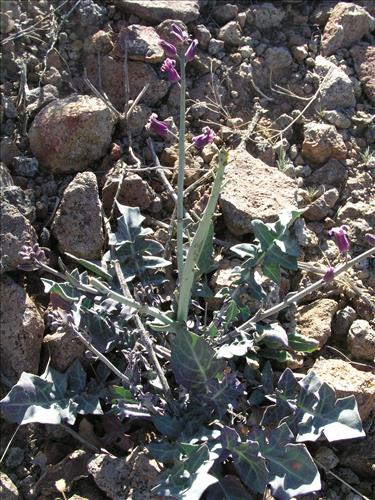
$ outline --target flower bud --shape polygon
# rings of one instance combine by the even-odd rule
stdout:
[[[340,226],[342,227],[332,228],[328,233],[330,237],[334,237],[336,244],[340,252],[340,253],[344,253],[348,252],[350,248],[350,244],[346,233],[347,229],[346,226]]]
[[[191,61],[193,60],[195,56],[197,51],[198,41],[197,39],[194,39],[189,46],[185,53],[185,57],[186,61]]]
[[[197,136],[193,137],[192,141],[193,141],[194,146],[199,150],[203,149],[206,145],[212,143],[215,135],[213,130],[207,126],[202,129],[203,133]]]
[[[168,125],[164,122],[160,120],[158,120],[158,118],[157,114],[153,113],[151,115],[149,119],[148,126],[152,131],[161,136],[164,137],[170,132]]]
[[[179,81],[180,80],[180,76],[176,70],[175,67],[176,62],[174,60],[167,58],[161,67],[161,71],[167,73],[168,80],[173,83],[175,83]]]
[[[160,39],[158,43],[159,45],[163,50],[166,56],[170,58],[174,58],[176,56],[177,52],[177,51],[176,47],[172,44],[162,39]]]
[[[331,266],[329,266],[326,271],[323,277],[323,281],[327,283],[329,283],[333,281],[334,277],[334,268]]]

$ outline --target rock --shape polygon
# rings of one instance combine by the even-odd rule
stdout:
[[[350,47],[364,36],[368,34],[374,27],[374,20],[364,8],[354,3],[339,2],[335,6],[330,14],[328,21],[324,29],[321,45],[323,55],[328,56],[334,54],[339,49],[345,47]]]
[[[18,254],[23,245],[31,246],[37,243],[37,236],[35,231],[28,220],[24,217],[18,209],[14,206],[5,201],[1,202],[1,216],[0,233],[2,256],[0,270],[1,272],[6,271],[16,270],[22,261]]]
[[[22,176],[28,178],[34,178],[38,172],[39,168],[39,164],[37,158],[30,158],[28,157],[18,156],[13,159],[13,168],[12,170],[14,175],[18,176]]]
[[[254,8],[255,24],[257,28],[261,30],[265,30],[278,27],[281,23],[285,16],[284,10],[272,4],[272,3],[267,2],[255,6]]]
[[[48,84],[41,87],[37,87],[29,92],[26,97],[26,102],[27,104],[26,109],[30,117],[34,117],[38,112],[48,104],[53,101],[59,97],[59,91],[54,85]]]
[[[17,382],[22,372],[38,373],[40,353],[44,328],[43,319],[38,309],[34,303],[23,288],[6,275],[1,275],[1,282],[0,292],[1,302],[1,340],[0,344],[1,364],[2,373],[13,385]]]
[[[310,304],[305,305],[298,307],[298,312],[297,327],[301,334],[308,338],[313,339],[319,342],[319,347],[322,347],[327,341],[331,334],[331,323],[334,315],[338,307],[336,301],[329,299],[321,299]]]
[[[368,321],[360,319],[356,319],[351,326],[349,332],[347,342],[350,353],[357,359],[375,361],[375,331]]]
[[[374,456],[375,458],[375,441],[372,435],[369,435],[362,439],[351,441],[351,447],[345,446],[340,454],[340,464],[349,468],[362,477],[369,479],[375,479]]]
[[[347,148],[340,134],[338,134],[334,126],[315,122],[309,122],[304,127],[304,140],[302,146],[302,154],[307,161],[317,164],[322,164],[332,157],[341,160],[345,159],[347,154]]]
[[[347,171],[345,167],[342,163],[335,159],[331,159],[324,165],[313,172],[305,181],[307,185],[314,185],[318,186],[322,185],[340,187],[345,181],[347,177]]]
[[[5,500],[17,500],[21,497],[15,485],[12,481],[5,473],[0,471],[0,494],[2,499]]]
[[[152,112],[151,108],[145,104],[139,104],[134,106],[131,114],[128,120],[127,126],[133,137],[140,135],[143,131],[149,119]],[[126,133],[126,130],[123,131]]]
[[[345,108],[354,106],[356,102],[353,83],[349,77],[344,71],[329,60],[319,55],[315,60],[315,66],[316,72],[320,77],[322,82],[328,73],[329,73],[320,91],[319,104],[325,110],[337,110],[337,108]]]
[[[146,209],[150,206],[156,195],[147,182],[142,179],[139,175],[129,173],[123,177],[122,184],[117,199],[120,204],[139,207],[141,210]],[[111,212],[121,175],[118,168],[115,166],[106,176],[106,181],[102,193],[102,198],[103,206],[108,216]]]
[[[0,23],[1,31],[3,35],[4,36],[8,34],[14,29],[15,25],[15,21],[11,18],[7,12],[2,11],[0,15]]]
[[[196,20],[199,15],[199,4],[197,0],[175,0],[172,2],[169,0],[115,0],[115,3],[118,9],[128,14],[132,14],[151,23],[156,24],[168,19],[180,20],[186,23]]]
[[[104,238],[102,226],[101,211],[97,181],[94,173],[90,172],[84,172],[76,175],[65,190],[62,199],[61,204],[56,213],[52,228],[52,232],[58,242],[61,253],[67,252],[81,258],[90,259],[100,258],[101,252],[104,242]]]
[[[86,39],[84,43],[84,52],[91,54],[96,54],[101,53],[99,54],[103,55],[107,54],[112,51],[113,47],[113,41],[112,43],[111,33],[103,31],[104,30],[100,30],[95,33]]]
[[[218,40],[214,38],[211,38],[209,42],[208,49],[208,53],[211,55],[215,55],[224,50],[224,41],[222,40]]]
[[[14,185],[13,180],[11,174],[9,170],[5,164],[1,162],[0,165],[0,184],[2,189],[9,187]]]
[[[128,56],[130,60],[140,61],[148,63],[160,63],[164,58],[164,51],[159,45],[160,38],[154,27],[151,27],[134,24],[129,26],[122,28],[118,36],[113,55],[124,58],[125,40],[127,44]]]
[[[3,188],[0,192],[0,200],[9,204],[17,208],[24,217],[31,223],[35,222],[36,213],[36,209],[34,203],[29,194],[30,190],[25,191],[18,186],[13,185]]]
[[[371,46],[356,46],[352,48],[351,53],[353,59],[355,70],[361,82],[364,91],[371,104],[375,106],[375,47],[370,45]]]
[[[13,158],[21,154],[19,149],[13,140],[9,137],[4,136],[1,141],[0,144],[0,158],[3,163],[7,166],[11,165],[13,161]]]
[[[265,61],[268,67],[273,71],[281,70],[282,69],[287,68],[291,65],[293,61],[292,56],[290,52],[287,47],[282,47],[274,46],[276,47],[271,47],[266,50],[265,55]]]
[[[25,457],[25,454],[24,449],[17,447],[12,447],[8,450],[5,463],[7,467],[11,468],[15,468],[21,465]]]
[[[334,469],[339,463],[339,459],[335,453],[332,449],[325,446],[321,446],[318,450],[315,455],[315,459],[317,460],[318,464],[322,464],[322,465],[325,469],[330,470]]]
[[[354,395],[357,401],[360,415],[363,420],[367,418],[373,409],[375,401],[375,377],[372,373],[361,371],[355,368],[348,362],[336,359],[319,359],[314,364],[311,370],[318,376],[321,382],[325,382],[335,389],[337,398],[341,398]]]
[[[367,201],[349,201],[342,206],[338,211],[336,220],[338,225],[348,225],[348,233],[351,241],[355,241],[359,244],[364,244],[365,240],[365,233],[373,233],[375,225],[375,190],[374,188],[370,191],[369,189]]]
[[[340,129],[346,129],[351,127],[352,123],[350,119],[342,112],[335,110],[324,110],[324,120],[331,124]]]
[[[41,164],[47,169],[55,173],[62,173],[82,170],[93,162],[100,159],[105,153],[110,144],[113,131],[116,121],[116,117],[100,99],[94,97],[73,95],[67,98],[53,101],[40,111],[33,121],[29,134],[30,148]]]
[[[216,21],[221,25],[223,25],[236,18],[236,17],[238,13],[238,6],[233,4],[228,3],[228,4],[218,6],[213,10],[212,15],[215,20]]]
[[[83,343],[69,332],[54,332],[56,333],[46,335],[43,339],[43,347],[50,361],[51,367],[61,372],[63,372],[77,359],[81,358],[85,353],[86,349]]]
[[[160,78],[154,69],[149,65],[145,63],[136,61],[129,61],[128,65],[129,75],[129,98],[134,101],[145,85],[149,84],[148,89],[142,97],[142,103],[152,106],[155,106],[167,93],[171,85],[166,79]],[[107,95],[112,104],[121,112],[124,110],[125,101],[123,61],[106,55],[102,60],[102,89]],[[93,55],[88,55],[85,61],[85,65],[89,79],[97,86],[99,81],[98,67],[96,62],[97,58]]]
[[[331,209],[334,207],[339,197],[339,193],[337,189],[330,189],[325,192],[319,197],[311,203],[308,207],[303,213],[303,217],[310,221],[319,221],[325,219],[332,211]]]
[[[155,496],[149,492],[155,484],[160,468],[155,460],[150,460],[145,453],[137,449],[126,458],[119,458],[106,454],[98,454],[88,463],[88,471],[93,477],[96,484],[107,496],[113,500],[123,500],[129,498],[133,500],[155,500],[166,497]]]
[[[211,34],[208,28],[204,25],[200,24],[195,27],[195,37],[198,41],[199,43],[199,47],[200,47],[205,50],[207,50],[211,38]]]
[[[224,44],[229,47],[238,47],[240,43],[241,37],[241,33],[239,25],[236,21],[230,21],[224,26],[220,29],[218,35],[218,39],[224,41]]]
[[[350,326],[356,318],[357,314],[355,310],[350,306],[346,306],[346,307],[338,311],[335,316],[332,322],[332,330],[333,334],[339,337],[344,337],[348,334]]]
[[[247,234],[251,232],[250,222],[255,219],[260,219],[264,222],[274,222],[282,211],[295,205],[297,186],[296,182],[277,169],[268,166],[260,160],[253,157],[242,147],[230,153],[231,162],[226,168],[223,188],[220,197],[220,204],[227,227],[235,235]]]

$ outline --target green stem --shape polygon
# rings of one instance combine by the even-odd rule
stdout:
[[[177,195],[176,211],[177,221],[177,257],[178,273],[180,281],[181,281],[184,266],[183,253],[183,221],[184,209],[183,205],[184,195],[184,181],[185,159],[185,123],[186,101],[186,87],[185,64],[184,54],[182,52],[180,59],[180,74],[181,78],[180,97],[180,113],[179,136],[179,144],[178,149],[179,149],[178,172]]]

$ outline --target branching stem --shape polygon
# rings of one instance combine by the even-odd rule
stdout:
[[[177,195],[176,211],[177,219],[177,261],[179,278],[181,281],[184,266],[183,257],[183,222],[184,208],[183,204],[184,198],[184,181],[185,159],[185,122],[186,100],[186,85],[185,62],[184,54],[182,53],[180,57],[180,73],[181,77],[180,94],[180,113],[179,134],[179,138],[178,151],[179,149],[178,168]]]

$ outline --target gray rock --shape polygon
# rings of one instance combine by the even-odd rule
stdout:
[[[348,333],[350,327],[355,319],[356,319],[357,315],[356,311],[350,306],[346,306],[346,307],[338,311],[335,316],[332,323],[332,329],[333,333],[339,337],[345,337]]]
[[[349,334],[347,340],[348,348],[352,355],[357,359],[375,361],[375,329],[368,321],[360,319],[356,319],[352,324],[349,330]]]
[[[207,50],[208,48],[211,37],[211,34],[208,28],[204,25],[200,24],[195,27],[195,36],[199,43],[199,45],[202,49]]]
[[[367,435],[366,437],[359,440],[354,440],[349,447],[346,445],[340,454],[340,464],[353,470],[357,474],[365,478],[375,480],[375,474],[374,462],[375,452],[375,441],[371,435]]]
[[[22,176],[28,178],[34,178],[38,172],[39,168],[39,164],[37,158],[32,158],[20,156],[16,156],[13,161],[13,174],[18,176]]]
[[[18,266],[22,261],[18,254],[23,245],[33,246],[37,241],[37,236],[34,229],[29,222],[16,207],[3,200],[0,206],[1,216],[0,233],[2,256],[0,270],[0,272],[7,271],[17,270]]]
[[[271,3],[267,2],[255,6],[254,10],[255,20],[255,24],[257,28],[261,30],[265,30],[278,27],[281,23],[285,16],[284,10],[278,7]]]
[[[16,118],[18,113],[16,108],[12,100],[8,96],[2,95],[1,98],[2,112],[6,118],[14,119]]]
[[[354,106],[356,102],[353,84],[351,80],[347,74],[333,63],[327,59],[321,56],[317,56],[315,60],[317,74],[321,77],[321,81],[330,72],[321,89],[319,101],[321,107],[325,110],[335,110],[340,107],[345,108]]]
[[[212,38],[209,40],[208,53],[211,55],[215,55],[217,54],[224,49],[224,42],[223,40],[219,40]]]
[[[302,155],[307,161],[316,164],[322,164],[332,157],[339,160],[345,160],[347,153],[347,149],[342,137],[333,125],[323,124],[316,122],[309,122],[304,127],[304,140],[302,146]]]
[[[229,4],[222,5],[215,8],[212,13],[213,18],[221,25],[225,24],[234,19],[235,19],[238,13],[238,7],[237,5],[228,3]]]
[[[24,217],[31,223],[35,222],[36,211],[34,201],[29,194],[30,189],[25,191],[18,186],[12,185],[14,186],[8,186],[1,190],[0,195],[0,200],[4,201],[17,208]]]
[[[345,181],[347,177],[347,170],[343,164],[337,160],[331,159],[324,165],[313,172],[305,181],[307,185],[326,185],[338,187],[342,185]]]
[[[140,61],[152,64],[161,62],[164,58],[164,52],[159,43],[160,38],[154,27],[133,24],[122,28],[118,36],[114,51],[114,55],[124,58],[124,53],[125,41],[126,39],[128,55],[130,60]]]
[[[26,97],[27,111],[32,118],[44,107],[52,101],[59,98],[59,91],[54,85],[48,84],[41,87],[37,87],[29,92]]]
[[[4,273],[1,277],[0,297],[1,299],[1,323],[2,327],[0,348],[2,373],[13,385],[17,382],[22,372],[38,373],[40,353],[44,328],[44,322],[39,310],[23,288],[6,275]]]
[[[88,259],[95,259],[101,257],[101,252],[104,242],[104,238],[102,226],[101,211],[97,181],[95,175],[91,172],[84,172],[76,175],[72,182],[68,186],[64,192],[60,207],[57,211],[52,227],[52,232],[58,242],[60,251],[70,253],[76,256]]]
[[[4,136],[1,141],[0,144],[0,158],[3,163],[7,166],[11,165],[14,157],[20,155],[20,151],[19,149],[13,140],[9,137]]]
[[[1,189],[14,185],[12,177],[9,170],[5,164],[1,162],[0,163],[0,183]]]
[[[82,170],[96,160],[100,159],[105,153],[111,141],[112,134],[117,118],[100,99],[94,97],[73,95],[65,99],[55,100],[42,109],[35,118],[29,132],[30,147],[33,154],[46,169],[57,173]]]
[[[368,34],[375,26],[374,20],[364,8],[354,3],[339,2],[334,7],[325,26],[321,44],[323,54],[327,56],[335,53],[339,49],[345,47],[351,47],[355,42],[360,40],[364,36]]]
[[[365,93],[371,104],[375,106],[375,48],[373,45],[365,46],[356,46],[351,50],[351,54],[353,58],[354,64],[355,69],[358,76],[363,87]]]
[[[347,225],[349,229],[348,233],[351,241],[355,241],[359,244],[365,244],[365,233],[374,233],[375,221],[375,189],[371,187],[366,195],[365,200],[349,201],[340,208],[337,213],[337,221],[338,225]]]
[[[241,33],[239,25],[236,21],[230,21],[224,26],[220,29],[218,35],[218,39],[224,41],[224,44],[229,47],[238,47],[240,43],[241,39]]]
[[[271,47],[266,50],[265,55],[265,61],[269,68],[275,71],[282,69],[287,68],[291,65],[293,61],[291,53],[287,47],[280,47],[274,46],[276,47]]]
[[[8,451],[6,456],[6,460],[5,462],[7,467],[11,468],[15,468],[22,464],[22,463],[24,459],[25,453],[23,449],[18,447],[10,447]]]
[[[318,461],[318,465],[322,465],[325,469],[330,470],[334,469],[339,463],[339,459],[335,453],[332,449],[325,446],[321,446],[318,450],[315,455],[315,459]]]
[[[344,129],[350,128],[352,124],[351,120],[342,112],[335,110],[327,110],[329,111],[324,111],[324,120],[328,121],[331,124],[337,127],[337,128]]]
[[[265,222],[274,222],[282,211],[295,205],[297,183],[275,168],[270,167],[260,160],[253,157],[242,146],[230,154],[230,162],[226,169],[224,181],[224,187],[220,196],[220,204],[228,229],[236,235],[251,233],[251,220],[260,219]]]
[[[13,482],[5,473],[0,471],[0,490],[1,496],[3,500],[18,500],[20,497],[19,493],[17,489],[17,488]]]
[[[115,3],[118,9],[128,14],[133,14],[151,23],[155,23],[156,24],[168,19],[180,20],[186,23],[196,20],[199,15],[199,4],[197,0],[175,0],[172,2],[168,0],[115,0]]]
[[[319,197],[310,204],[308,208],[304,211],[303,215],[306,220],[310,221],[319,221],[325,219],[331,212],[331,210],[335,205],[339,197],[339,193],[337,189],[330,189],[325,192]]]

